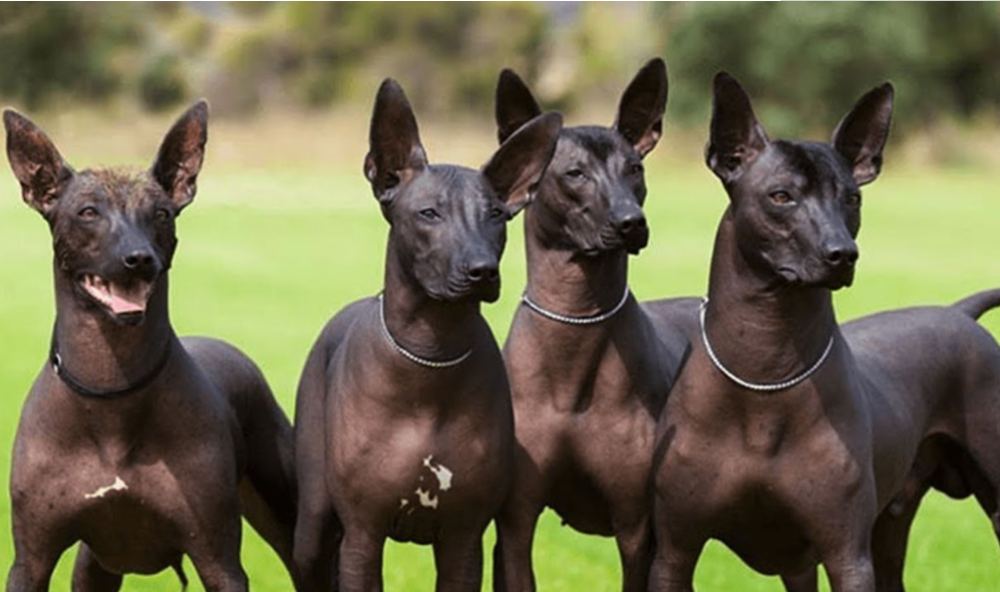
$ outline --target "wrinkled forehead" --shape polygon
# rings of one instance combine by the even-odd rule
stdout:
[[[761,159],[766,166],[757,168],[760,174],[767,176],[776,183],[789,184],[801,190],[814,192],[858,190],[848,162],[830,146],[824,143],[777,140],[772,142]]]
[[[594,126],[579,126],[570,128],[563,128],[560,134],[555,154],[553,158],[553,162],[564,162],[576,159],[590,158],[600,163],[609,163],[616,158],[621,158],[629,153],[631,146],[616,132],[609,128]]]
[[[432,201],[439,207],[457,208],[488,204],[495,198],[495,192],[478,171],[465,167],[453,165],[430,165],[419,175],[414,180],[408,192],[415,201],[425,202]]]
[[[165,192],[152,178],[149,172],[125,169],[87,169],[75,175],[65,194],[66,199],[73,202],[86,201],[99,201],[114,207],[124,209],[133,209],[151,205],[157,201],[166,197]]]

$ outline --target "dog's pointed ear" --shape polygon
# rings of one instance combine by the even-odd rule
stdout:
[[[482,173],[504,203],[512,217],[530,203],[536,189],[553,155],[562,126],[562,116],[554,112],[549,112],[535,118],[523,126],[505,141],[491,158],[482,168]]]
[[[27,118],[13,110],[7,108],[3,115],[7,136],[7,155],[12,170],[21,185],[22,197],[25,202],[45,216],[49,214],[63,189],[72,177],[73,171],[65,162],[53,143],[42,130]]]
[[[838,125],[832,135],[831,143],[837,152],[846,158],[852,166],[852,174],[859,186],[872,182],[879,175],[882,163],[882,153],[890,131],[893,106],[894,90],[890,83],[885,83],[864,95]]]
[[[765,149],[769,141],[766,134],[756,118],[748,95],[738,81],[727,73],[721,72],[714,78],[713,97],[713,110],[710,131],[710,139],[706,151],[706,161],[710,169],[726,184],[734,182]]]
[[[193,201],[197,188],[197,178],[204,161],[209,113],[208,103],[202,98],[181,115],[164,137],[151,170],[152,175],[179,209],[183,208]]]
[[[404,92],[394,79],[385,79],[381,85],[377,94],[371,121],[369,140],[370,148],[364,163],[364,173],[371,185],[375,196],[384,205],[388,204],[394,196],[394,189],[402,182],[427,165],[427,157],[420,140],[416,119]]]
[[[667,102],[668,92],[667,68],[664,61],[659,58],[654,58],[641,68],[624,92],[621,98],[614,128],[628,140],[643,157],[655,147],[662,134],[662,122]]]
[[[536,117],[542,114],[541,109],[527,86],[519,76],[510,69],[505,69],[500,73],[496,90],[495,105],[495,116],[497,127],[498,141],[502,144],[522,126]]]

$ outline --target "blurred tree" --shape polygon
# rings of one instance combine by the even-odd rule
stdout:
[[[841,3],[723,3],[687,4],[663,16],[668,38],[666,42],[668,60],[674,65],[671,100],[673,113],[683,119],[707,121],[712,76],[719,70],[727,70],[741,80],[754,97],[760,115],[775,135],[830,128],[864,91],[887,79],[893,82],[897,90],[896,113],[897,131],[913,124],[922,125],[939,116],[955,113],[967,116],[980,109],[996,110],[1000,103],[1000,11],[996,2],[978,3],[845,2]]]
[[[188,93],[186,79],[180,58],[174,54],[164,53],[149,61],[141,73],[137,82],[139,99],[144,107],[154,111],[162,111],[173,107],[185,99]]]
[[[235,89],[258,98],[252,104],[259,104],[266,96],[288,99],[297,104],[321,108],[341,99],[368,97],[383,76],[399,77],[412,101],[425,109],[440,111],[471,105],[478,107],[491,99],[498,71],[505,66],[517,67],[529,76],[538,71],[545,34],[546,13],[541,5],[526,3],[365,3],[337,2],[321,3],[289,2],[275,3],[252,14],[255,24],[237,31],[220,49],[222,68],[212,74],[218,77],[216,87],[228,94]]]
[[[115,68],[114,54],[136,48],[142,41],[140,6],[132,3],[116,5],[112,9],[97,3],[3,2],[0,6],[0,88],[5,95],[23,101],[28,108],[36,108],[58,93],[71,93],[76,97],[95,99],[106,98],[122,86],[122,73]]]
[[[528,81],[546,107],[586,105],[604,110],[639,66],[658,53],[667,60],[670,73],[669,122],[707,123],[712,75],[719,70],[729,70],[747,86],[768,129],[776,134],[825,132],[862,92],[888,78],[897,86],[896,136],[940,119],[969,119],[1000,110],[1000,6],[997,2],[780,3],[604,2],[379,3],[349,2],[48,3],[0,2],[0,93],[33,109],[60,95],[88,101],[127,96],[152,109],[173,108],[193,91],[210,97],[216,114],[250,112],[275,105],[320,108],[345,100],[367,104],[381,78],[398,77],[419,109],[440,114],[489,108],[498,71],[510,66]]]

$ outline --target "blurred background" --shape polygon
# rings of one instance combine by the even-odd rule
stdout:
[[[1000,9],[996,3],[906,2],[783,3],[495,2],[483,3],[295,2],[61,3],[7,2],[0,4],[0,98],[34,112],[82,108],[163,112],[205,95],[212,103],[214,117],[248,118],[277,112],[305,117],[343,108],[367,108],[380,79],[389,75],[400,78],[420,115],[446,120],[484,118],[490,111],[497,71],[510,66],[522,75],[546,107],[570,112],[601,107],[616,100],[624,74],[653,55],[665,56],[670,70],[669,127],[705,127],[711,77],[722,68],[738,77],[755,98],[757,109],[775,136],[824,128],[864,89],[890,78],[898,88],[894,141],[924,139],[914,155],[936,163],[961,164],[986,157],[957,138],[979,127],[996,127],[1000,102]]]
[[[196,98],[208,97],[212,109],[207,156],[196,200],[177,223],[180,244],[171,273],[171,316],[178,333],[220,336],[246,351],[262,367],[281,405],[291,415],[301,365],[322,325],[344,304],[380,291],[386,229],[361,170],[374,92],[383,77],[398,78],[413,104],[430,161],[480,166],[496,148],[492,98],[499,70],[510,66],[528,82],[543,108],[563,110],[568,124],[612,124],[619,97],[638,69],[655,55],[668,62],[670,88],[663,139],[646,161],[651,244],[630,262],[630,285],[639,299],[704,294],[715,225],[727,202],[720,185],[701,161],[709,120],[711,79],[725,69],[747,86],[761,121],[771,136],[824,140],[858,97],[887,79],[896,86],[896,112],[883,175],[866,190],[856,285],[835,295],[841,321],[901,305],[949,303],[977,290],[1000,285],[1000,197],[1000,4],[993,2],[686,3],[590,2],[391,3],[189,2],[170,3],[4,2],[0,5],[0,103],[21,110],[44,129],[72,166],[148,166],[169,124]],[[44,220],[21,203],[17,181],[5,171],[0,176],[0,482],[7,483],[11,448],[23,399],[44,361],[53,316],[51,247]],[[974,501],[954,502],[932,492],[914,524],[906,574],[910,592],[999,590],[1000,572],[994,531]],[[548,511],[539,524],[534,555],[540,590],[615,590],[620,575],[613,541],[574,533]],[[776,579],[756,576],[720,544],[708,544],[696,576],[699,591],[773,592],[782,588]],[[525,283],[521,223],[509,227],[501,300],[482,309],[501,343]],[[386,590],[432,590],[434,561],[428,548],[391,544],[386,547]],[[271,551],[248,528],[242,557],[255,591],[286,591],[290,582]],[[0,580],[13,560],[9,495],[0,493]],[[177,591],[177,578],[167,572],[152,578],[128,577],[125,591]],[[72,551],[57,569],[52,589],[68,589]],[[1000,313],[982,321],[1000,336]],[[492,539],[485,542],[487,575]]]

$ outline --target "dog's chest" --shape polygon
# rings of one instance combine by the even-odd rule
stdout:
[[[155,573],[176,562],[183,539],[198,536],[193,508],[184,500],[204,494],[198,492],[204,485],[185,484],[173,473],[173,469],[162,462],[139,467],[122,466],[114,468],[81,459],[65,470],[63,478],[48,485],[58,490],[54,506],[70,515],[80,538],[88,544],[106,568],[126,572]]]

